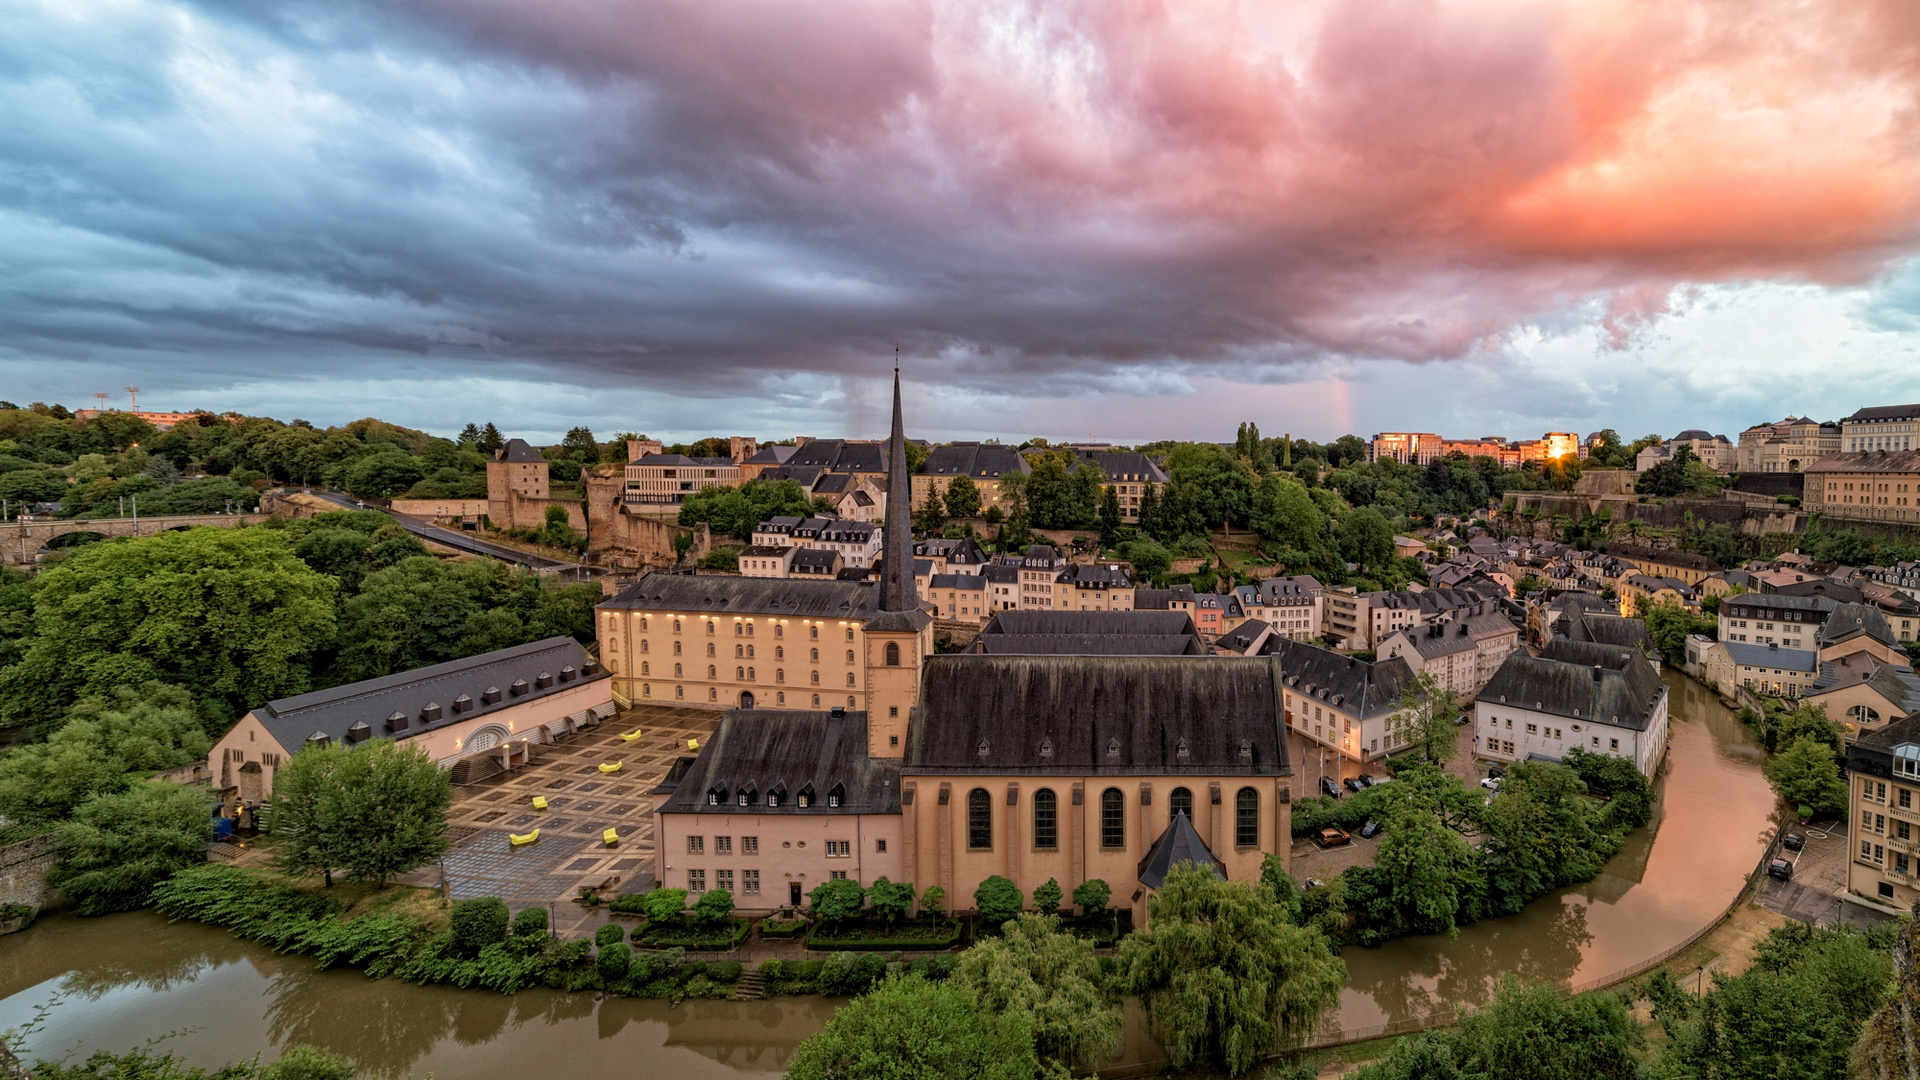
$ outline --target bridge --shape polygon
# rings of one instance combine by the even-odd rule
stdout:
[[[62,537],[78,534],[90,534],[102,538],[154,536],[162,532],[198,526],[227,527],[256,524],[266,521],[270,515],[258,513],[240,514],[202,514],[31,521],[0,523],[0,565],[20,566],[33,564],[43,557],[50,542]]]

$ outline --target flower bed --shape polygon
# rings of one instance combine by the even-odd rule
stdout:
[[[916,919],[889,925],[876,921],[851,921],[836,927],[817,926],[808,934],[806,946],[809,950],[832,951],[857,950],[899,950],[906,951],[947,950],[961,943],[962,929],[957,921]]]
[[[799,937],[808,927],[809,923],[805,919],[779,920],[768,918],[759,923],[760,932],[763,937],[778,939],[790,939]]]

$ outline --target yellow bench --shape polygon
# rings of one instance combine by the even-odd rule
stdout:
[[[697,751],[699,748],[699,742],[697,738],[691,738],[687,740],[687,749],[690,751]]]
[[[603,841],[604,845],[609,847],[616,846],[619,840],[617,832],[615,828],[609,827],[603,831]]]
[[[630,742],[642,736],[642,730],[636,730],[621,734],[620,738],[626,742]]]
[[[510,845],[516,847],[535,843],[538,839],[541,831],[537,828],[527,834],[517,834],[509,833]]]
[[[603,762],[598,767],[600,772],[608,774],[619,772],[622,766],[622,761],[614,761],[612,762]]]
[[[532,797],[531,802],[533,809],[540,811],[544,811],[548,809],[548,803],[545,797],[536,795]]]

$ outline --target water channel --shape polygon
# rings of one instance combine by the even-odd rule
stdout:
[[[694,1080],[779,1075],[793,1047],[824,1024],[838,1002],[820,998],[665,1003],[536,990],[515,996],[370,980],[351,970],[319,972],[308,958],[279,956],[220,930],[136,913],[99,919],[54,915],[0,941],[0,1029],[23,1025],[46,1001],[60,999],[25,1041],[26,1058],[80,1058],[96,1050],[123,1051],[155,1040],[193,1065],[214,1066],[302,1041],[346,1053],[367,1069],[394,1075],[489,1080],[558,1075],[659,1075]],[[1483,1002],[1502,971],[1534,979],[1583,981],[1618,970],[1682,941],[1730,903],[1765,847],[1772,797],[1759,773],[1761,749],[1709,691],[1671,672],[1672,741],[1653,826],[1634,835],[1595,881],[1538,900],[1519,916],[1482,922],[1448,937],[1401,939],[1378,949],[1346,949],[1350,978],[1334,1025],[1350,1028]],[[1131,1012],[1122,1062],[1159,1057],[1138,1015]]]

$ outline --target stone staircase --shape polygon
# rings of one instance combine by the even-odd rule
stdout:
[[[497,758],[487,754],[478,754],[458,760],[451,770],[450,781],[453,785],[462,786],[474,783],[502,773],[506,770]]]
[[[757,971],[749,968],[740,977],[735,984],[733,996],[734,1000],[760,1000],[764,998],[766,986],[764,977]]]

